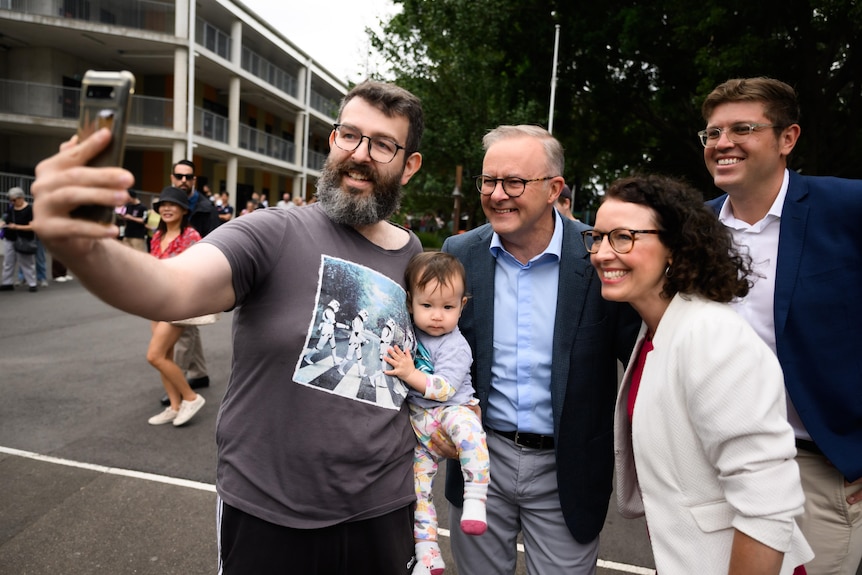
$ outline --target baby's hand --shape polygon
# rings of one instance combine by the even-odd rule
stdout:
[[[399,346],[395,346],[388,349],[387,354],[383,359],[392,366],[392,370],[384,371],[386,375],[398,377],[400,379],[405,380],[415,369],[414,363],[411,355],[408,350],[401,350]]]

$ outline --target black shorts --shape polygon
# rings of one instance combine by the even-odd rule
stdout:
[[[414,555],[412,504],[380,517],[317,529],[296,529],[269,523],[230,506],[219,499],[219,573],[227,575],[408,575],[412,570]]]

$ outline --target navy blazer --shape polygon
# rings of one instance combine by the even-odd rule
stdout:
[[[781,217],[775,286],[774,315],[777,355],[784,372],[786,388],[808,432],[825,455],[846,478],[852,481],[862,477],[862,339],[859,331],[862,323],[862,181],[825,177],[802,176],[790,170],[789,185]],[[718,213],[727,195],[706,203]]]
[[[551,391],[560,504],[569,530],[577,541],[584,543],[594,540],[603,526],[612,489],[613,453],[613,414],[618,382],[617,358],[627,364],[641,320],[629,305],[602,300],[600,280],[590,262],[580,232],[589,226],[563,218],[563,244],[560,264],[551,379]],[[459,324],[474,353],[472,376],[481,408],[486,409],[490,387],[493,351],[494,285],[496,260],[489,251],[493,230],[488,224],[464,234],[450,237],[444,242],[443,251],[450,252],[461,260],[467,270],[467,289],[471,296],[462,314]],[[450,459],[447,463],[446,498],[459,507],[463,502],[463,480],[458,462]]]

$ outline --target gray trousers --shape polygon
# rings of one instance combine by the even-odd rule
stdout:
[[[13,285],[16,278],[16,268],[20,267],[22,274],[27,285],[32,287],[37,285],[36,274],[36,258],[35,254],[20,254],[14,250],[14,242],[9,240],[3,240],[4,248],[4,258],[2,276],[2,285]]]
[[[184,328],[183,332],[175,345],[175,362],[185,373],[186,379],[197,379],[208,375],[199,328],[196,326],[189,326]]]
[[[599,544],[599,537],[587,544],[580,544],[574,538],[565,523],[560,506],[556,475],[555,449],[539,450],[519,447],[512,441],[489,430],[487,436],[491,478],[486,505],[488,530],[481,536],[466,535],[459,529],[462,509],[450,504],[450,526],[451,546],[459,575],[511,575],[515,573],[517,558],[517,537],[520,531],[523,537],[527,573],[533,575],[592,575],[596,574]]]

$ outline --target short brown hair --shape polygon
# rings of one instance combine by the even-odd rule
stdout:
[[[349,101],[358,97],[379,110],[388,117],[401,116],[408,120],[409,126],[407,140],[405,144],[405,162],[410,155],[419,150],[424,130],[424,119],[420,99],[410,92],[393,84],[381,82],[366,80],[349,91],[342,100],[338,114],[339,122],[344,108]]]
[[[709,120],[716,107],[725,103],[738,102],[760,102],[764,104],[764,114],[779,130],[799,122],[801,113],[795,90],[789,85],[776,79],[765,77],[755,77],[753,78],[731,79],[717,86],[705,99],[702,106],[702,115],[705,121]]]

